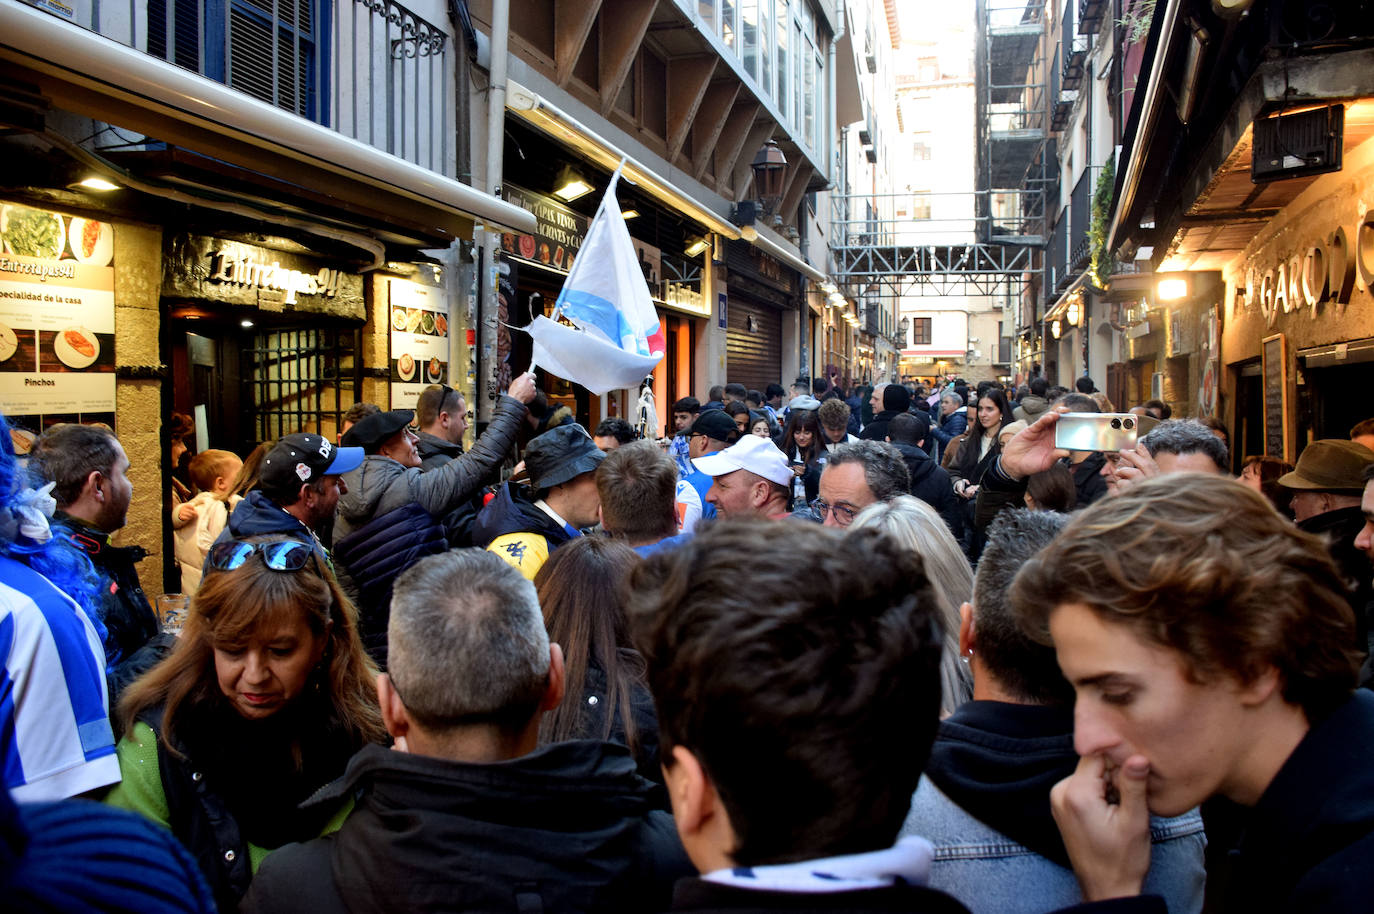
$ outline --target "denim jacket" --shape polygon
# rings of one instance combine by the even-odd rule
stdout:
[[[974,818],[949,799],[936,785],[923,775],[901,835],[922,835],[934,845],[935,854],[928,886],[951,894],[976,914],[1040,914],[1083,902],[1074,872],[1026,848]],[[1206,844],[1200,812],[1194,810],[1172,819],[1151,818],[1152,858],[1142,893],[1162,896],[1173,914],[1192,914],[1201,910],[1205,881],[1203,853]]]

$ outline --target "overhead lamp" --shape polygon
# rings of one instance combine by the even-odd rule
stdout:
[[[1051,323],[1050,329],[1052,337],[1057,340],[1061,338],[1062,329],[1061,322],[1057,319]]]
[[[240,326],[245,329],[249,329],[254,326],[254,322],[250,319],[245,318],[240,321]]]
[[[570,202],[592,191],[594,187],[584,179],[569,166],[564,166],[558,173],[554,183],[553,194],[566,202]]]
[[[73,184],[72,187],[99,192],[108,192],[118,190],[123,186],[97,176],[89,176]]]
[[[699,255],[709,247],[709,241],[703,237],[692,237],[687,239],[688,243],[684,253],[689,257],[695,257]]]
[[[1068,306],[1066,312],[1066,317],[1069,325],[1074,326],[1078,326],[1082,316],[1082,308],[1081,303],[1076,298]]]
[[[1188,282],[1185,278],[1168,278],[1159,280],[1156,285],[1156,296],[1159,301],[1176,301],[1187,297],[1189,289]]]
[[[750,166],[754,179],[755,192],[764,214],[775,214],[783,196],[783,182],[787,166],[787,161],[781,149],[775,140],[769,139],[757,152]]]
[[[637,218],[640,214],[638,210],[634,209],[630,209],[622,211],[622,218],[626,220]]]

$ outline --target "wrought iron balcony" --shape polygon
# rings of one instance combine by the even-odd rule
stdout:
[[[451,117],[454,95],[450,35],[393,0],[130,0],[106,6],[95,22],[77,22],[121,43],[168,61],[450,178],[457,171]]]

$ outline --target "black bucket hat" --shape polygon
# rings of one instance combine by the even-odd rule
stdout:
[[[595,470],[606,455],[579,424],[569,423],[550,430],[536,437],[530,442],[524,459],[534,489],[548,489],[566,482],[578,476]]]

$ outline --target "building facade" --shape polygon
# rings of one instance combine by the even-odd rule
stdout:
[[[1370,410],[1357,395],[1374,376],[1374,264],[1367,249],[1374,227],[1367,215],[1374,198],[1369,111],[1374,110],[1374,32],[1356,4],[1330,7],[1328,17],[1306,4],[1288,2],[1212,4],[1179,1],[1157,4],[1149,24],[1114,190],[1107,242],[1118,261],[1133,262],[1149,272],[1134,281],[1122,332],[1134,399],[1145,392],[1144,380],[1181,415],[1218,416],[1231,431],[1233,459],[1268,453],[1293,462],[1306,444],[1318,438],[1343,438]]]

